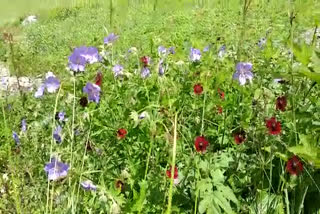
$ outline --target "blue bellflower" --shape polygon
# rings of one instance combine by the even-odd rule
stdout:
[[[89,180],[88,180],[81,182],[82,189],[83,188],[88,191],[93,190],[91,191],[95,191],[97,190],[97,186],[93,184],[93,182]]]
[[[148,67],[143,67],[141,71],[141,76],[143,79],[147,78],[151,75],[150,71]]]
[[[104,39],[104,44],[111,44],[115,42],[119,37],[119,36],[113,33],[110,34],[106,37]]]
[[[113,70],[114,76],[117,77],[123,75],[123,66],[121,65],[115,65],[112,70]]]
[[[52,180],[54,181],[58,180],[67,176],[69,168],[69,165],[58,161],[56,158],[51,158],[50,163],[48,163],[46,164],[44,169],[47,173],[48,177],[48,180]]]
[[[189,55],[191,62],[199,62],[201,58],[201,51],[197,49],[191,48],[190,51],[190,55]]]
[[[233,76],[233,79],[238,80],[240,84],[241,85],[245,85],[246,81],[249,80],[249,82],[252,82],[253,76],[254,76],[252,72],[251,73],[252,68],[252,64],[251,63],[239,62],[236,66],[236,71]]]
[[[87,94],[88,96],[88,100],[91,101],[98,103],[99,103],[100,97],[100,92],[101,90],[99,86],[95,84],[91,83],[87,83],[85,87],[83,87],[83,92]]]
[[[56,141],[57,143],[61,143],[62,141],[61,134],[62,130],[61,126],[57,126],[55,130],[54,129],[53,137]]]
[[[22,119],[21,124],[21,130],[22,132],[26,132],[27,130],[27,124],[26,119]]]
[[[16,144],[16,145],[20,145],[20,140],[18,134],[15,132],[13,132],[12,135],[13,138]]]

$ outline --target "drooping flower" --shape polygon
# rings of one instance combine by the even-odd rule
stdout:
[[[175,47],[169,47],[168,50],[169,53],[171,54],[175,54]]]
[[[210,45],[206,45],[208,46],[204,47],[203,52],[208,52],[210,49]]]
[[[218,93],[221,99],[224,100],[225,96],[225,94],[219,87],[218,89]]]
[[[236,66],[236,71],[233,76],[233,79],[238,80],[241,86],[245,84],[248,79],[251,83],[253,78],[253,73],[251,72],[252,68],[252,64],[250,63],[239,62]]]
[[[125,138],[127,134],[127,130],[122,128],[120,129],[118,129],[117,133],[117,137],[120,139],[124,139]]]
[[[101,87],[103,78],[103,75],[101,71],[98,71],[95,79],[95,84],[99,86],[100,87]]]
[[[15,132],[13,132],[12,135],[13,138],[16,144],[16,145],[20,145],[20,140],[18,134]]]
[[[296,176],[300,175],[303,171],[303,164],[299,158],[295,155],[294,156],[290,158],[287,162],[286,167],[286,171],[292,175]]]
[[[246,133],[242,130],[235,132],[233,135],[236,145],[237,143],[238,145],[243,143],[246,139]]]
[[[41,84],[35,93],[34,97],[35,95],[35,98],[39,98],[43,96],[46,86],[45,84]]]
[[[62,141],[61,135],[62,129],[60,125],[59,126],[58,125],[54,131],[53,136],[53,137],[57,143],[61,143]]]
[[[100,97],[100,92],[101,90],[99,86],[95,84],[89,82],[89,84],[88,82],[84,88],[83,86],[83,92],[87,94],[88,94],[88,100],[91,101],[98,103],[99,103]]]
[[[140,58],[141,61],[144,67],[145,67],[149,66],[151,58],[150,60],[150,57],[146,56],[144,56]]]
[[[86,107],[88,105],[88,101],[87,97],[81,97],[79,102],[82,107]]]
[[[119,36],[113,33],[111,33],[106,37],[104,39],[104,44],[111,44],[115,42],[119,37]]]
[[[145,111],[143,112],[140,114],[139,113],[138,119],[142,120],[142,119],[146,118],[150,117],[149,116],[148,112]]]
[[[283,113],[286,109],[287,104],[287,100],[285,96],[281,96],[277,98],[276,103],[276,109],[282,111]]]
[[[159,75],[162,76],[165,74],[166,67],[162,64],[164,64],[164,62],[162,58],[159,63],[158,70]]]
[[[177,166],[175,166],[174,171],[173,177],[174,181],[174,184],[178,185],[177,184],[179,183],[178,174],[178,170]],[[170,166],[169,170],[166,170],[166,174],[169,179],[173,178],[172,177],[172,166]]]
[[[85,66],[87,61],[85,57],[84,57],[80,51],[84,51],[82,49],[78,48],[76,49],[75,49],[73,53],[69,56],[68,61],[69,59],[69,63],[68,65],[71,70],[75,72],[83,72],[85,70]]]
[[[167,53],[167,49],[163,46],[159,46],[158,49],[158,54],[161,55],[165,55]]]
[[[197,152],[203,153],[202,154],[206,152],[208,145],[209,147],[209,142],[206,140],[204,136],[200,136],[196,137],[194,144]]]
[[[143,67],[145,68],[142,68],[141,72],[141,76],[143,79],[147,78],[151,75],[150,71],[148,67]]]
[[[52,180],[55,181],[60,179],[66,177],[69,169],[69,165],[58,161],[56,158],[51,158],[50,162],[46,164],[44,169],[47,173],[48,177],[48,180]]]
[[[22,132],[26,132],[27,130],[27,124],[26,119],[22,119],[21,124],[21,130]]]
[[[191,62],[199,62],[201,58],[201,51],[197,49],[191,48],[190,51],[190,55],[189,55]]]
[[[119,65],[115,65],[112,70],[113,70],[114,76],[117,77],[123,75],[123,66],[118,64]]]
[[[63,112],[57,112],[55,116],[55,119],[61,122],[65,121],[66,117],[65,119],[65,114],[67,113]]]
[[[259,47],[260,48],[262,49],[265,45],[267,41],[268,40],[264,37],[260,39],[259,40],[257,44]]]
[[[277,121],[275,117],[273,117],[269,119],[266,122],[266,127],[268,128],[269,132],[269,134],[274,135],[279,135],[281,132],[281,123]]]
[[[97,190],[97,186],[93,184],[94,183],[90,180],[88,180],[81,182],[82,189],[83,188],[88,191],[93,190],[91,191],[95,191]]]
[[[226,45],[223,45],[219,48],[218,53],[218,58],[223,58],[225,56],[226,52]]]
[[[201,84],[197,84],[195,85],[194,86],[194,92],[197,96],[198,95],[202,94],[203,90],[203,88]]]

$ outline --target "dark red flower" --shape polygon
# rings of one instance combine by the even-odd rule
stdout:
[[[82,97],[80,100],[80,104],[82,107],[86,107],[88,105],[88,101],[87,97]]]
[[[150,58],[146,56],[144,56],[140,58],[141,62],[143,63],[144,67],[147,67],[148,66],[150,62]]]
[[[103,76],[101,71],[99,71],[96,76],[95,80],[95,84],[99,86],[100,88],[102,84],[102,82]]]
[[[269,119],[266,122],[266,126],[269,130],[269,134],[273,135],[277,135],[280,134],[281,130],[281,123],[276,120],[275,117],[273,117]]]
[[[199,137],[196,137],[194,144],[197,152],[205,153],[208,146],[209,146],[209,142],[204,138],[206,137],[201,136],[197,136]]]
[[[233,135],[236,145],[237,143],[238,145],[243,143],[246,139],[246,133],[243,131],[237,131],[239,132],[235,132]]]
[[[221,90],[218,88],[218,92],[220,96],[220,97],[223,101],[225,97],[225,93]]]
[[[120,192],[124,192],[124,183],[120,180],[116,180],[115,185],[116,189],[118,189],[122,191]]]
[[[198,84],[194,85],[194,92],[196,95],[200,95],[203,91],[203,88],[201,84]]]
[[[125,138],[126,134],[127,136],[127,130],[122,128],[118,130],[117,133],[118,138],[122,139]]]
[[[285,111],[286,109],[287,104],[287,100],[285,96],[281,96],[277,98],[276,103],[276,109],[281,111]]]
[[[296,175],[296,176],[302,173],[303,169],[303,164],[299,158],[295,155],[287,161],[286,169],[288,173],[290,173],[292,175]]]
[[[218,114],[222,114],[223,112],[223,108],[221,106],[217,106],[217,110]]]
[[[173,178],[176,179],[178,178],[178,169],[175,165],[174,174]],[[169,170],[166,171],[166,174],[168,178],[171,178],[172,177],[171,173],[172,169],[172,165]]]

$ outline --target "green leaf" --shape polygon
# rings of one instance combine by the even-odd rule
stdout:
[[[144,180],[139,183],[140,188],[140,192],[138,194],[135,190],[133,193],[134,193],[133,199],[134,197],[134,203],[132,207],[132,211],[141,211],[143,207],[144,201],[145,203],[147,187],[148,187],[147,181]]]
[[[320,73],[316,73],[303,70],[304,71],[300,71],[300,72],[302,75],[307,77],[312,80],[318,82],[316,83],[320,83]]]

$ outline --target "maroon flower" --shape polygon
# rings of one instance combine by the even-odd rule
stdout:
[[[276,120],[275,117],[273,117],[269,119],[266,122],[266,126],[269,130],[269,134],[273,135],[277,135],[280,134],[281,130],[281,123]]]
[[[200,95],[203,91],[203,88],[201,84],[198,84],[194,85],[194,92],[196,95]]]
[[[220,96],[220,97],[223,101],[225,97],[225,93],[221,90],[219,89],[221,88],[218,88],[218,92]]]
[[[144,67],[147,67],[148,66],[150,62],[150,58],[146,56],[144,56],[140,58],[141,62],[143,63]]]
[[[173,178],[176,179],[178,178],[178,169],[175,165],[174,174]],[[166,171],[166,174],[168,178],[171,178],[172,177],[171,173],[172,169],[172,165],[169,170]]]
[[[217,106],[217,110],[218,114],[222,114],[223,112],[223,108],[221,106]]]
[[[119,191],[124,192],[124,185],[123,181],[120,180],[116,180],[115,185],[116,189],[121,190]]]
[[[122,128],[118,130],[117,133],[118,138],[121,139],[125,138],[125,137],[127,134],[127,130]]]
[[[238,145],[243,143],[246,139],[246,133],[243,131],[237,131],[239,132],[235,132],[233,135],[236,145],[237,143]]]
[[[103,76],[101,71],[99,71],[96,76],[95,80],[95,84],[99,86],[100,88],[102,84],[102,80]]]
[[[281,96],[277,98],[276,103],[276,109],[281,111],[285,111],[286,109],[287,104],[287,100],[285,96]]]
[[[303,164],[300,160],[295,154],[294,156],[290,158],[287,162],[286,168],[287,172],[288,172],[292,175],[296,175],[296,176],[302,173],[303,169]]]
[[[195,145],[196,151],[201,153],[205,153],[208,146],[209,146],[209,142],[205,139],[206,138],[202,136],[198,136],[198,138],[197,136],[194,143]]]

